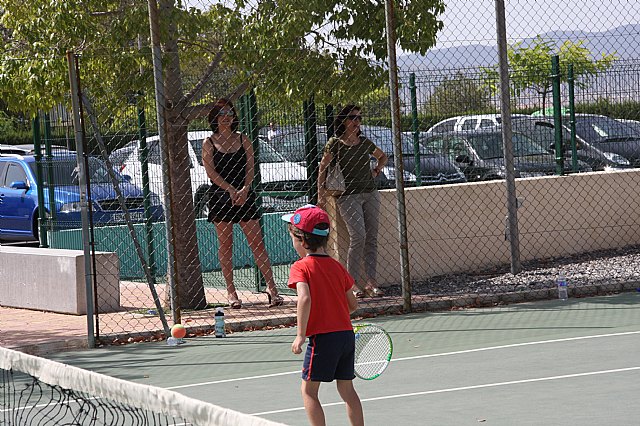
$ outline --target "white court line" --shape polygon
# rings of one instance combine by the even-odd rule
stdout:
[[[625,332],[597,335],[576,337],[530,342],[513,344],[480,348],[450,352],[417,356],[392,359],[392,361],[401,361],[425,358],[471,353],[492,350],[510,348],[519,347],[552,343],[574,341],[608,337],[614,337],[637,334],[640,334],[640,331],[634,331],[630,332]]]
[[[640,366],[633,367],[573,374],[520,380],[485,384],[460,387],[417,392],[362,399],[361,402],[365,402],[408,397],[435,394],[478,389],[527,383],[556,380],[570,378],[625,372],[635,370],[640,370]],[[304,407],[298,407],[294,408],[284,409],[254,413],[250,415],[257,416],[304,410]],[[343,401],[338,402],[322,404],[324,408],[330,406],[344,405]]]
[[[640,331],[632,331],[630,332],[625,332],[597,335],[577,337],[529,342],[473,349],[442,353],[422,355],[417,356],[391,359],[392,362],[411,360],[427,358],[454,355],[517,347],[563,342],[600,338],[623,336],[627,335],[640,334]],[[164,388],[172,390],[211,385],[216,384],[250,380],[275,377],[294,374],[300,374],[301,370],[287,372],[236,378],[182,385],[174,386]]]

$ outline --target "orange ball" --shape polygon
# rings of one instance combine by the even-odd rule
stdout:
[[[172,337],[177,338],[184,338],[186,335],[186,331],[185,327],[181,324],[175,324],[171,329],[171,333]]]

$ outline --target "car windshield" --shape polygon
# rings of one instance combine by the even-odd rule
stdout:
[[[524,134],[545,146],[549,147],[555,144],[555,130],[553,124],[542,121],[514,120],[513,123],[513,130]]]
[[[61,186],[78,185],[79,181],[76,157],[54,157],[51,162],[51,167],[53,175],[53,184]],[[100,159],[93,157],[88,157],[89,171],[88,175],[90,184],[103,184],[112,182],[106,164]],[[36,162],[30,162],[29,165],[34,176],[36,176]],[[114,171],[118,181],[123,182],[126,180],[120,174]],[[46,170],[48,164],[44,163],[44,169]]]
[[[609,142],[614,142],[622,140],[635,139],[640,138],[640,133],[631,127],[623,123],[608,117],[576,117],[576,130],[584,139],[588,141],[604,143]]]
[[[394,149],[392,133],[391,129],[385,129],[384,131],[380,131],[373,133],[369,137],[384,153],[392,157],[395,151]],[[415,154],[415,148],[412,136],[406,135],[401,136],[402,154],[406,156],[411,156]],[[423,141],[419,141],[417,145],[420,155],[436,155],[437,151],[431,146],[425,145]]]
[[[274,137],[268,142],[263,140],[261,144],[261,151],[264,146],[266,150],[274,151],[283,157],[288,161],[297,163],[305,161],[304,135],[297,133],[288,133],[284,134],[280,134]]]
[[[502,139],[501,133],[490,133],[486,134],[469,135],[467,139],[480,158],[485,159],[490,159],[501,158],[504,156]],[[512,138],[514,150],[514,157],[521,157],[525,156],[547,154],[546,150],[541,144],[522,134],[514,132]]]
[[[287,160],[267,143],[260,138],[260,162],[265,163],[277,163],[286,162]],[[199,139],[197,140],[192,140],[190,141],[193,148],[198,161],[199,165],[203,165],[202,157],[203,141]]]

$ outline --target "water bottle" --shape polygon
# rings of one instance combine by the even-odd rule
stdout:
[[[226,336],[225,332],[224,317],[224,312],[222,307],[218,307],[214,316],[215,320],[215,337],[220,338],[220,337],[224,337]]]
[[[557,279],[558,296],[560,300],[567,300],[568,298],[567,280],[563,272],[560,272]]]
[[[172,336],[169,336],[167,339],[167,345],[170,346],[176,346],[180,343],[179,340],[181,340]]]

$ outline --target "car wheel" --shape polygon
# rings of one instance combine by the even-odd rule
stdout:
[[[195,198],[195,210],[196,218],[207,218],[209,213],[209,186],[202,186],[197,190]]]

